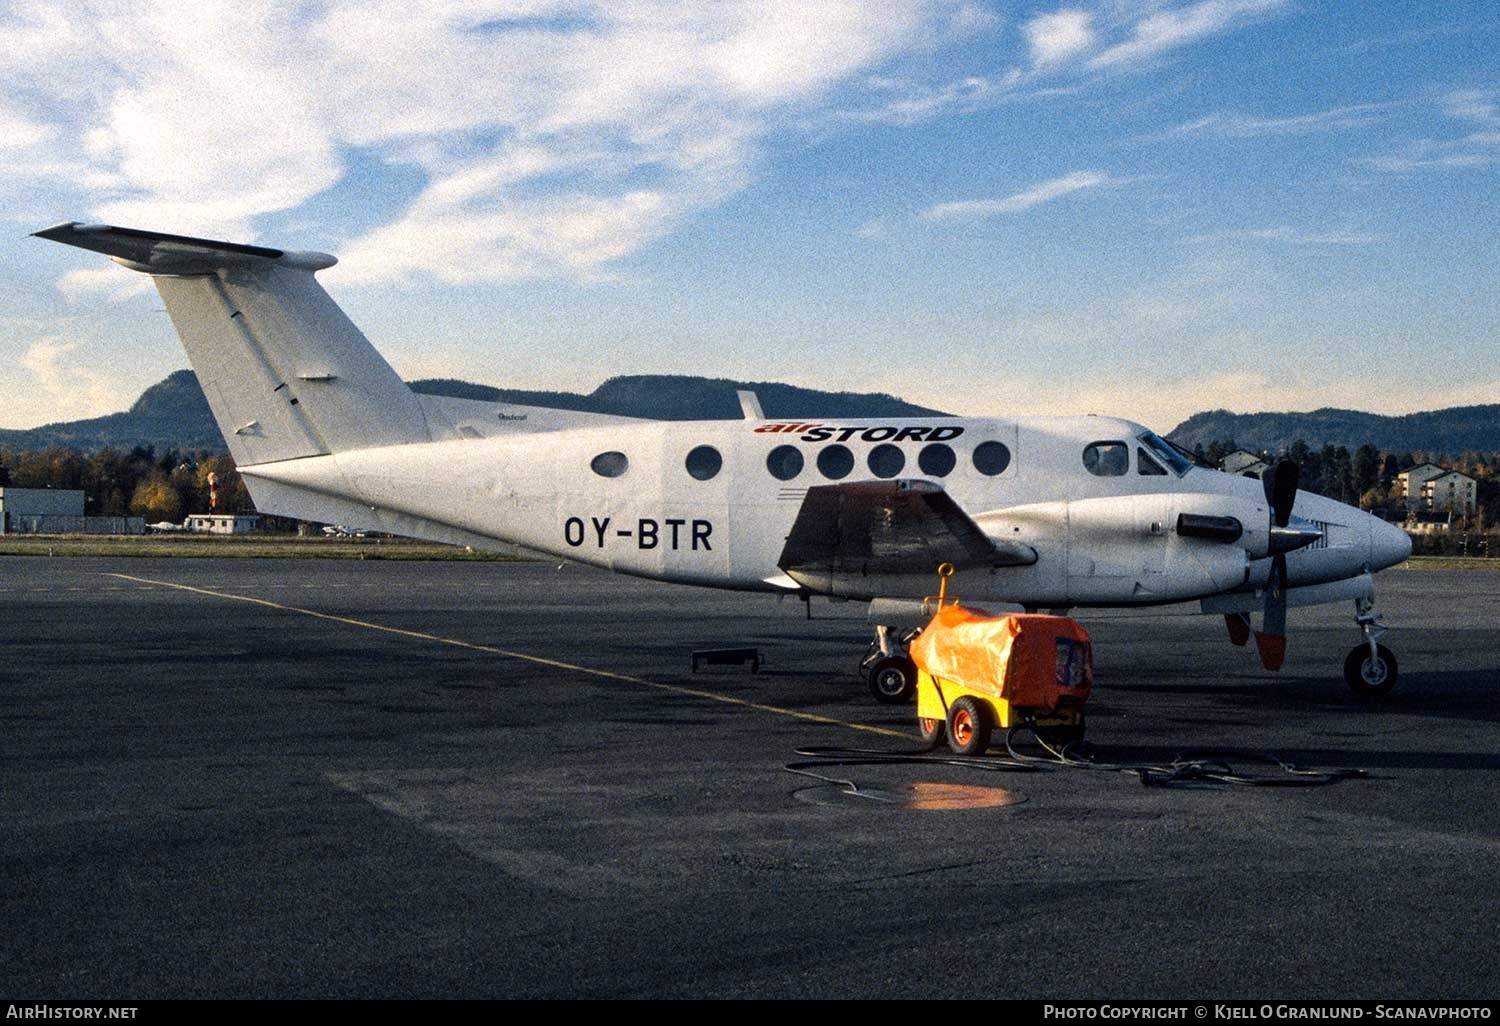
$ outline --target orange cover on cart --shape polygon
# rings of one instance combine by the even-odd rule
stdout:
[[[996,617],[954,604],[943,607],[910,645],[910,656],[920,670],[968,689],[1007,700],[1013,707],[1055,709],[1060,696],[1086,699],[1092,684],[1092,659],[1088,634],[1070,617],[1035,614],[1017,614]]]

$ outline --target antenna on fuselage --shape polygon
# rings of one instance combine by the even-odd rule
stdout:
[[[737,395],[743,415],[746,420],[761,420],[765,419],[757,394],[751,390],[737,390]]]

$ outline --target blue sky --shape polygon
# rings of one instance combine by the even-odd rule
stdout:
[[[522,0],[424,5],[407,0],[270,6],[179,3],[97,7],[41,1],[0,7],[0,386],[0,427],[21,427],[114,411],[186,361],[155,296],[137,275],[25,234],[60,220],[98,221],[339,254],[323,281],[404,377],[451,376],[503,386],[589,390],[616,373],[690,373],[889,392],[965,414],[1114,413],[1166,430],[1197,409],[1282,410],[1334,405],[1390,413],[1500,400],[1500,181],[1500,12],[1492,2],[1319,4],[1281,0],[1045,4],[921,1],[673,4]]]

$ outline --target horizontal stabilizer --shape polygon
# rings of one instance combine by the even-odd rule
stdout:
[[[108,225],[67,222],[33,233],[37,237],[100,253],[131,269],[154,274],[185,275],[210,273],[216,270],[256,263],[273,262],[303,270],[318,270],[333,266],[337,259],[327,254],[291,251],[161,233]]]

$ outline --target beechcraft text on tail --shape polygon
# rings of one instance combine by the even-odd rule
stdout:
[[[712,587],[872,600],[874,611],[926,596],[940,563],[956,567],[953,589],[967,600],[1054,609],[1199,601],[1204,612],[1225,615],[1231,640],[1244,645],[1253,633],[1264,665],[1281,666],[1288,608],[1316,603],[1351,601],[1364,639],[1350,654],[1345,677],[1356,690],[1382,692],[1395,682],[1395,659],[1377,639],[1383,629],[1373,612],[1373,573],[1407,558],[1411,544],[1403,531],[1347,505],[1298,489],[1296,465],[1284,462],[1257,480],[1204,468],[1139,423],[1103,417],[765,419],[753,395],[744,393],[745,420],[671,423],[416,394],[407,387],[314,278],[333,256],[203,240],[110,226],[66,223],[36,233],[39,237],[94,251],[153,278],[257,508],[285,516],[490,549],[516,546],[642,577]]]

